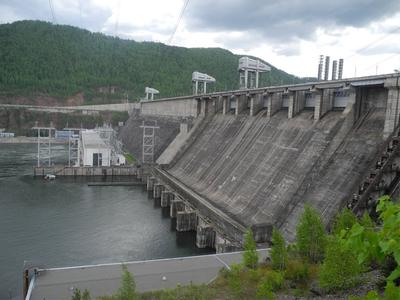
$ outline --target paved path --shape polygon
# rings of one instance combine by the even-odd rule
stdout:
[[[237,252],[233,253],[229,253],[157,260],[130,262],[124,263],[133,275],[139,292],[141,292],[166,288],[175,288],[177,284],[186,285],[191,283],[198,284],[211,282],[217,275],[220,269],[229,267],[231,264],[240,262],[242,258],[242,252]],[[110,264],[64,268],[59,268],[40,270],[38,276],[36,277],[31,296],[28,300],[54,300],[63,299],[70,300],[75,288],[79,288],[82,291],[88,289],[93,299],[100,296],[109,295],[115,292],[120,287],[121,273],[121,263]],[[260,261],[264,260],[267,255],[268,249],[259,250],[260,256]]]

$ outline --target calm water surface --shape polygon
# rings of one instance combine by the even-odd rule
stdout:
[[[28,260],[31,265],[42,267],[56,267],[173,257],[210,253],[211,250],[202,250],[195,248],[195,233],[176,234],[167,213],[156,206],[141,187],[87,187],[87,181],[59,178],[51,182],[32,178],[32,167],[35,163],[36,144],[0,144],[0,299],[14,299],[21,294],[23,263]],[[58,163],[64,162],[67,156],[66,145],[57,145],[54,152]]]

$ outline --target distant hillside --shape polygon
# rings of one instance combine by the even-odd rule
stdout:
[[[169,46],[160,43],[125,40],[64,25],[55,25],[39,21],[21,21],[10,24],[0,25],[0,98],[2,102],[22,96],[32,99],[47,97],[58,98],[57,102],[65,103],[66,99],[78,94],[82,101],[89,103],[120,101],[127,91],[131,100],[143,96],[145,86],[151,86],[161,91],[160,97],[176,96],[191,93],[191,73],[196,70],[210,74],[217,79],[217,83],[211,88],[218,91],[238,88],[238,75],[237,68],[239,56],[220,48],[188,48]],[[272,71],[261,76],[261,86],[285,83],[297,83],[303,80],[272,67]],[[115,87],[115,93],[110,93],[110,87]]]

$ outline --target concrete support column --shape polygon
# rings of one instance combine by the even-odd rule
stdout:
[[[156,199],[161,199],[161,194],[164,189],[165,189],[164,185],[160,184],[154,184],[153,198]]]
[[[295,101],[294,112],[294,116],[301,112],[303,109],[304,111],[305,103],[305,91],[296,91],[295,94]]]
[[[197,216],[196,211],[192,210],[185,210],[183,211],[178,211],[176,214],[176,229],[178,232],[191,231],[196,230],[197,222]]]
[[[160,203],[161,207],[166,207],[170,206],[171,201],[174,200],[174,193],[170,191],[165,190],[161,192],[161,201]]]
[[[148,192],[149,190],[149,192],[154,190],[154,185],[156,181],[156,178],[154,177],[148,176],[147,179],[146,188]]]
[[[241,113],[245,110],[247,109],[247,95],[243,94],[245,95],[239,95],[235,96],[236,100],[236,102],[235,115],[239,115]]]
[[[314,121],[318,121],[322,116],[321,114],[322,104],[322,90],[317,89],[313,89],[312,91],[311,89],[312,95],[312,96],[314,99],[315,106],[314,113]]]
[[[200,218],[199,217],[196,232],[196,246],[199,248],[205,248],[207,247],[214,248],[215,244],[215,238],[216,234],[215,231],[212,226]]]
[[[318,91],[320,92],[315,91],[315,107],[314,120],[316,121],[322,118],[327,112],[332,110],[333,106],[333,100],[334,96],[333,92],[335,92],[331,89],[326,89],[322,90]]]
[[[215,113],[219,113],[220,112],[223,110],[223,103],[224,97],[220,96],[216,96],[218,97],[214,98],[215,112]]]
[[[295,100],[294,93],[292,92],[288,92],[287,97],[288,95],[288,117],[289,119],[293,118],[296,113],[295,110],[295,104],[296,98]]]
[[[222,98],[222,114],[225,115],[230,111],[230,98],[229,96],[225,96],[223,97]]]
[[[207,99],[203,98],[200,98],[200,114],[201,116],[205,116],[207,114],[208,108],[208,103]]]
[[[384,87],[388,89],[386,112],[384,128],[384,136],[387,137],[392,133],[399,123],[400,111],[400,93],[399,89],[400,81],[399,77],[395,78],[385,79]]]
[[[270,117],[271,117],[278,111],[282,108],[282,93],[280,92],[273,92],[273,93],[269,95],[268,112],[267,116]]]
[[[255,116],[261,109],[262,111],[263,105],[262,101],[263,99],[263,95],[261,94],[254,94],[249,97],[251,97],[250,102],[250,116]]]
[[[177,212],[182,211],[185,209],[185,206],[183,201],[179,199],[175,199],[170,201],[170,217],[172,218],[176,218],[177,214]]]

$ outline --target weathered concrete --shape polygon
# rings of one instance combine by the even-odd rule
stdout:
[[[278,92],[271,94],[268,98],[269,102],[268,107],[268,117],[271,117],[282,108],[282,93]]]
[[[395,78],[389,79],[385,81],[385,86],[388,90],[387,103],[387,107],[386,114],[384,131],[385,137],[389,136],[395,128],[399,123],[400,109],[400,86],[399,77]]]
[[[141,115],[158,116],[183,117],[196,117],[199,115],[200,111],[199,103],[197,101],[193,96],[183,96],[185,97],[180,97],[164,99],[155,100],[147,101],[142,100],[140,103],[141,107]]]
[[[259,111],[263,109],[263,94],[253,94],[251,95],[250,96],[250,116],[255,116]]]
[[[173,201],[175,197],[173,192],[168,190],[163,190],[161,194],[161,207],[169,207],[171,203],[171,201]]]
[[[280,227],[289,239],[293,238],[295,228],[299,215],[297,211],[302,212],[304,201],[309,201],[323,213],[324,220],[328,222],[343,202],[345,195],[349,193],[370,160],[375,154],[382,141],[382,133],[384,117],[384,110],[377,108],[368,114],[362,123],[346,137],[351,128],[345,120],[352,117],[350,112],[328,111],[318,122],[314,123],[312,111],[302,111],[295,118],[287,119],[285,111],[277,112],[270,118],[263,118],[261,113],[255,119],[243,116],[216,115],[198,137],[196,141],[167,172],[209,201],[215,207],[225,212],[230,217],[246,227],[267,222],[264,239],[272,225]]]
[[[213,248],[215,247],[215,241],[216,233],[214,229],[211,224],[205,221],[201,218],[198,218],[198,222],[196,230],[196,246],[199,248],[204,248],[208,247]]]
[[[247,108],[247,98],[246,94],[240,94],[242,95],[237,95],[235,96],[236,104],[235,111],[235,115],[238,115],[245,111]]]
[[[165,186],[161,184],[158,183],[154,184],[153,197],[153,198],[157,200],[160,199],[161,199],[161,195],[165,188]]]
[[[184,210],[185,209],[185,205],[183,201],[180,199],[176,199],[176,198],[170,202],[170,216],[171,218],[175,218],[177,217],[177,213]]]
[[[176,230],[179,232],[192,231],[196,230],[197,224],[197,218],[196,211],[191,209],[186,209],[182,211],[177,211],[176,216]]]
[[[151,176],[148,176],[147,178],[146,187],[147,191],[152,192],[154,189],[154,185],[156,182],[156,178]]]

